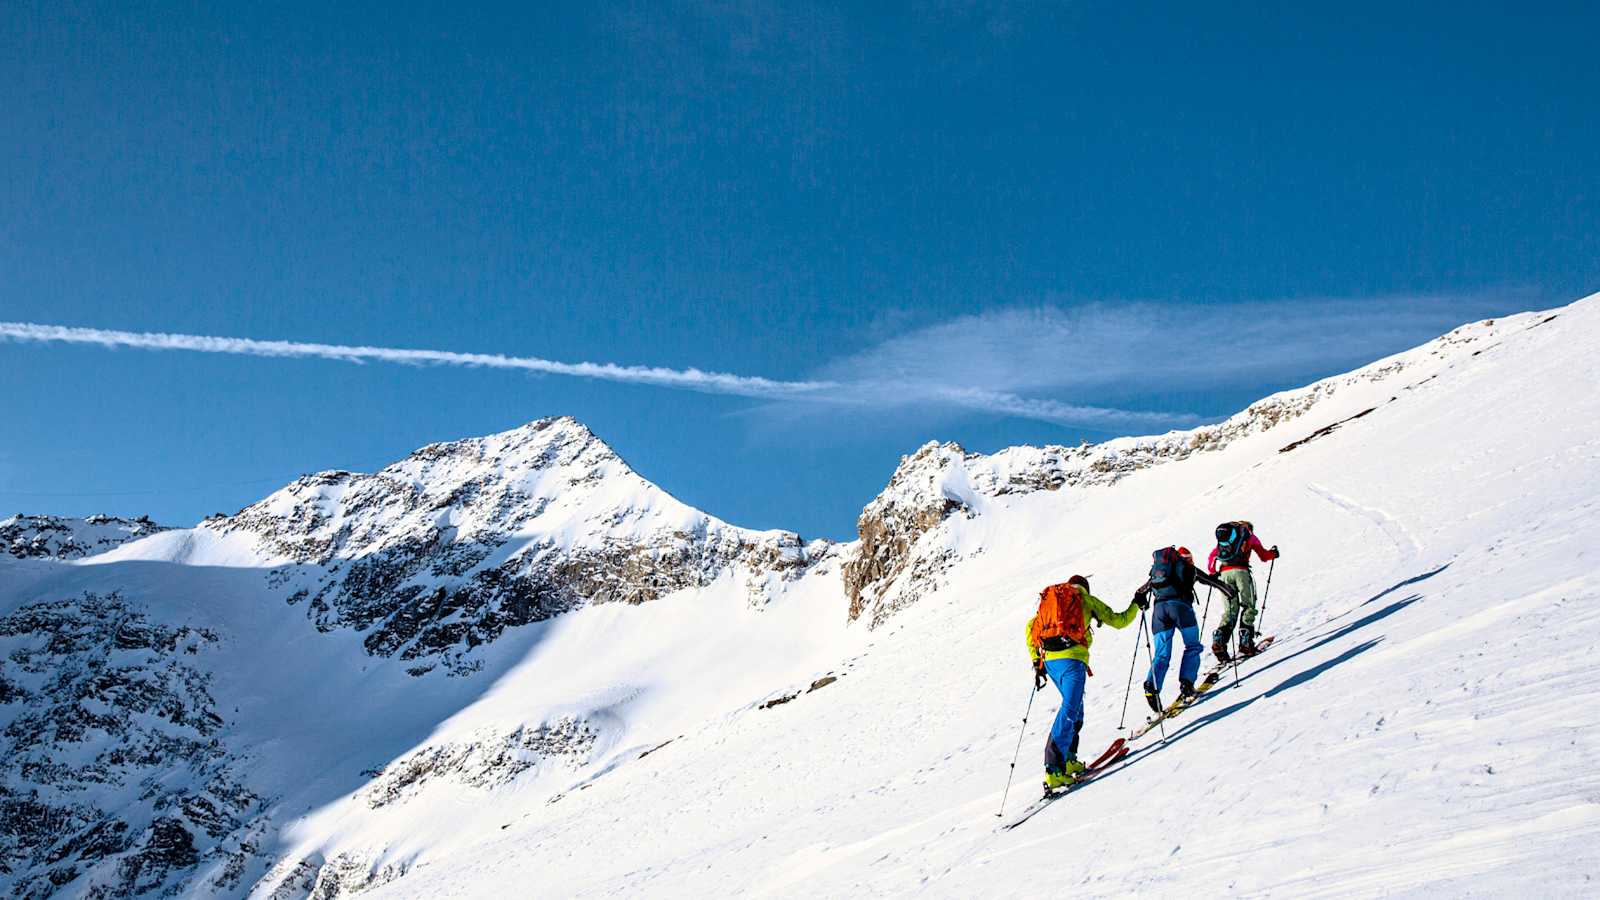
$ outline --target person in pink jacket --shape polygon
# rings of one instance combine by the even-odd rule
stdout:
[[[1216,530],[1217,545],[1209,556],[1207,570],[1234,589],[1234,595],[1226,599],[1223,617],[1213,634],[1212,651],[1220,662],[1231,661],[1228,645],[1237,621],[1239,630],[1238,653],[1245,658],[1258,652],[1255,644],[1257,609],[1256,598],[1250,566],[1250,557],[1253,552],[1261,561],[1272,561],[1280,555],[1277,546],[1267,549],[1253,532],[1253,526],[1247,520],[1220,524]]]

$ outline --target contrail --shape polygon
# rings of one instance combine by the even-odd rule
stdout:
[[[946,405],[1064,425],[1099,423],[1179,424],[1198,420],[1194,416],[1070,404],[978,388],[925,383],[813,380],[791,381],[700,370],[585,362],[564,362],[541,358],[433,350],[342,345],[152,332],[137,332],[0,321],[0,339],[28,342],[85,344],[111,348],[121,347],[271,357],[312,358],[358,363],[377,361],[411,365],[442,365],[510,369],[772,400],[793,400],[842,406],[883,407],[920,403]]]
[[[765,398],[782,398],[816,393],[839,387],[835,382],[787,381],[706,371],[584,362],[569,363],[540,358],[430,350],[324,344],[166,333],[147,333],[9,322],[0,322],[0,337],[21,341],[87,344],[113,348],[120,347],[273,357],[317,358],[350,362],[380,361],[411,365],[444,365],[512,369],[620,382],[647,384],[721,394]]]

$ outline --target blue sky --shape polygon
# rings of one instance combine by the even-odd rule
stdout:
[[[22,340],[0,341],[0,512],[145,513],[176,524],[241,507],[305,470],[374,469],[429,441],[487,433],[553,413],[582,418],[645,475],[686,501],[739,524],[843,538],[903,455],[927,439],[957,440],[976,450],[1145,432],[1226,415],[1252,399],[1406,348],[1467,319],[1565,302],[1600,288],[1600,80],[1589,43],[1600,17],[1588,4],[1343,4],[1318,11],[1233,4],[655,3],[515,5],[468,11],[442,5],[11,4],[0,21],[0,321],[651,366],[831,385],[822,397],[735,393],[503,369],[145,350]]]

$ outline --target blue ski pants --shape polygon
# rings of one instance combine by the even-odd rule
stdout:
[[[1075,759],[1083,717],[1083,700],[1087,671],[1084,663],[1074,659],[1056,659],[1044,661],[1046,674],[1059,690],[1063,699],[1045,745],[1045,767],[1047,772],[1064,772],[1067,761]]]
[[[1203,650],[1192,604],[1179,600],[1157,602],[1152,619],[1152,627],[1154,647],[1152,663],[1148,678],[1159,692],[1170,664],[1174,630],[1182,635],[1184,648],[1180,669],[1180,679],[1193,683],[1198,677]]]

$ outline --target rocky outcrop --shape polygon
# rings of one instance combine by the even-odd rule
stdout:
[[[273,885],[270,891],[251,894],[271,900],[329,900],[361,893],[403,877],[410,868],[407,864],[396,862],[377,864],[376,859],[365,854],[345,852],[326,860],[319,854],[282,862],[263,880],[263,884]]]
[[[328,900],[366,891],[393,881],[405,875],[409,868],[405,863],[392,862],[376,866],[361,854],[345,853],[334,857],[319,868],[316,879],[307,900]]]
[[[0,649],[6,660],[3,693],[9,720],[0,738],[0,875],[19,875],[13,889],[18,896],[47,897],[62,889],[107,899],[157,892],[184,881],[200,863],[253,853],[243,846],[242,827],[259,800],[233,773],[233,759],[220,739],[225,725],[209,692],[209,676],[193,662],[219,640],[210,630],[156,624],[118,595],[88,595],[27,605],[0,619]]]
[[[37,558],[72,560],[100,554],[130,541],[168,530],[143,516],[131,519],[101,515],[79,519],[53,516],[17,515],[0,521],[0,553],[18,558]]]
[[[854,554],[842,566],[843,583],[849,602],[848,617],[854,622],[870,609],[869,624],[874,627],[901,605],[883,602],[888,591],[907,570],[915,556],[913,549],[921,537],[957,513],[972,513],[972,497],[965,467],[969,458],[979,459],[954,443],[941,444],[930,442],[909,457],[903,457],[887,488],[865,508],[858,521],[859,540]]]
[[[553,766],[575,769],[585,761],[596,742],[596,733],[578,719],[570,716],[534,727],[522,726],[508,732],[484,731],[468,739],[430,745],[396,761],[374,774],[374,780],[360,795],[370,808],[377,809],[400,802],[430,783],[448,781],[458,786],[487,789],[508,783],[531,770]]]

